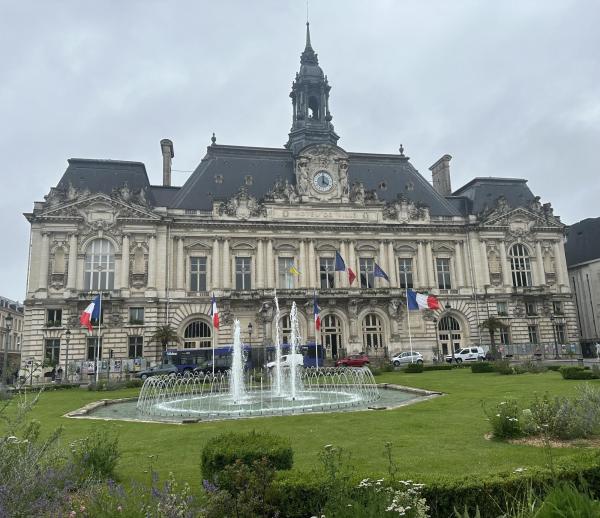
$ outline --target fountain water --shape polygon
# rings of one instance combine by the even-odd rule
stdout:
[[[292,356],[288,366],[281,365],[281,354],[278,301],[275,297],[276,339],[276,364],[273,376],[266,378],[262,375],[257,383],[251,376],[244,380],[245,373],[239,320],[235,320],[232,365],[230,370],[215,376],[209,375],[182,377],[154,376],[145,380],[137,404],[137,411],[144,415],[168,417],[199,417],[205,419],[216,419],[322,411],[333,411],[355,406],[364,406],[380,398],[379,392],[371,371],[367,367],[357,368],[303,368],[294,361],[297,357]],[[290,314],[291,334],[290,354],[300,354],[301,339],[296,305],[293,301]]]

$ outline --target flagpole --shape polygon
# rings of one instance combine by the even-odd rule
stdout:
[[[215,323],[214,310],[215,306],[214,299],[214,293],[213,291],[213,296],[211,300],[211,309],[213,329],[212,338],[212,376],[214,380],[215,372],[215,344],[216,334]]]
[[[408,300],[408,294],[407,273],[405,268],[403,272],[404,274],[405,286],[406,294],[407,320],[408,327],[409,341],[411,356],[411,362],[412,364],[414,359],[413,354],[412,337],[411,333],[410,318],[410,310]]]
[[[99,370],[98,363],[100,359],[100,336],[101,332],[102,312],[102,293],[103,292],[99,291],[99,301],[98,324],[97,336],[96,353],[96,360],[95,369],[96,373],[95,380],[97,386],[99,377]]]
[[[314,309],[313,312],[313,322],[314,326],[315,342],[315,352],[316,366],[317,370],[319,368],[319,364],[317,340],[317,333],[316,314]],[[313,304],[315,300],[316,302],[316,290],[314,290],[313,295]]]

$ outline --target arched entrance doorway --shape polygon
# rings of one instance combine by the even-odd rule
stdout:
[[[325,348],[327,352],[333,359],[337,359],[343,345],[342,338],[342,331],[340,319],[336,315],[330,314],[323,318],[321,330],[321,343]]]
[[[450,315],[446,315],[439,320],[438,330],[439,342],[442,349],[442,355],[452,354],[452,351],[456,352],[462,348],[462,334],[460,325],[457,319]]]
[[[210,326],[205,322],[201,320],[194,320],[187,325],[184,332],[184,348],[197,348],[212,347],[212,334]]]

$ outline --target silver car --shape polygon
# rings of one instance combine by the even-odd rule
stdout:
[[[403,352],[393,357],[391,360],[394,366],[399,366],[408,364],[413,363],[418,363],[423,364],[423,358],[421,353],[414,351],[413,352],[407,351],[408,352]]]

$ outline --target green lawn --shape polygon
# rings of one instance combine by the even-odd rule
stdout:
[[[394,444],[395,455],[403,476],[422,481],[430,480],[438,475],[461,475],[493,472],[546,463],[545,453],[540,449],[485,440],[483,435],[489,430],[481,406],[482,400],[489,404],[511,397],[528,401],[535,393],[570,394],[580,382],[566,381],[557,372],[503,376],[496,374],[472,374],[469,369],[457,369],[450,371],[436,371],[419,374],[387,373],[377,377],[378,382],[389,382],[444,392],[445,396],[394,410],[263,418],[179,425],[138,423],[64,418],[63,414],[96,399],[133,396],[138,390],[131,389],[114,392],[100,393],[78,390],[44,392],[34,412],[34,417],[41,421],[46,433],[59,426],[64,426],[64,445],[100,426],[118,432],[123,453],[118,472],[123,480],[146,480],[149,462],[163,475],[173,471],[179,479],[190,481],[194,487],[200,480],[199,465],[200,452],[207,439],[223,431],[267,430],[290,438],[294,447],[294,469],[308,469],[316,463],[318,449],[327,444],[339,446],[350,452],[354,462],[366,475],[385,473],[384,444],[387,440]],[[555,450],[554,456],[573,455],[577,448]]]

